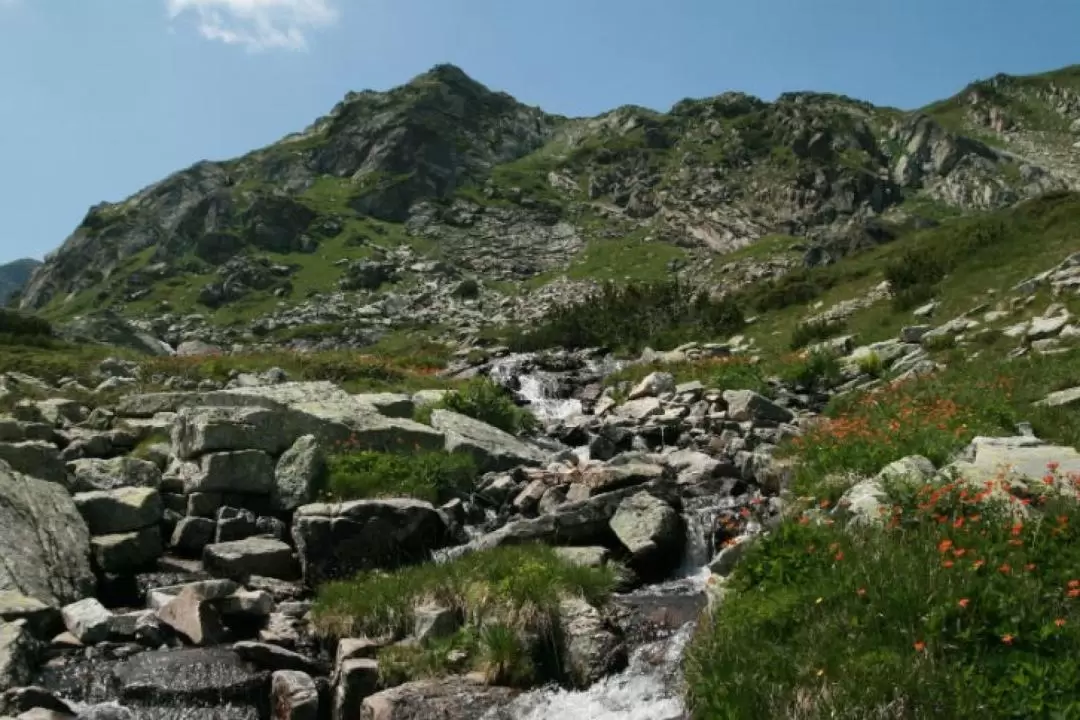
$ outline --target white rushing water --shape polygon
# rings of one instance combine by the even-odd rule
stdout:
[[[572,691],[559,688],[542,688],[521,695],[508,706],[488,713],[480,720],[679,720],[685,717],[681,668],[681,658],[693,632],[693,623],[688,623],[667,638],[644,645],[634,650],[624,671],[610,676],[581,691]]]

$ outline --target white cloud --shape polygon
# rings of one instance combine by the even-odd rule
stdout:
[[[307,34],[311,31],[329,27],[338,20],[338,13],[329,0],[165,0],[170,18],[175,19],[184,14],[195,15],[199,33],[207,39],[244,46],[251,50],[278,49],[302,50],[307,47]]]

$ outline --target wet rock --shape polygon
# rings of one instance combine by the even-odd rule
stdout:
[[[256,536],[240,540],[209,545],[204,549],[203,559],[206,569],[212,573],[233,579],[241,579],[251,575],[256,575],[287,580],[298,578],[300,574],[292,548],[284,542],[270,538]]]
[[[363,715],[358,716],[368,720],[467,720],[480,717],[495,708],[503,706],[511,701],[516,693],[509,688],[493,687],[466,678],[452,677],[447,679],[412,682],[372,695],[363,701]]]
[[[583,600],[575,598],[562,601],[559,608],[559,623],[563,664],[567,676],[573,686],[579,688],[586,688],[600,679],[625,667],[627,660],[626,646],[617,630],[604,621],[599,611]]]
[[[297,440],[278,460],[275,471],[275,480],[271,499],[275,510],[287,512],[314,501],[318,481],[326,471],[325,456],[323,450],[314,435],[305,435]]]
[[[255,670],[232,650],[221,648],[190,648],[173,650],[145,652],[134,656],[114,669],[114,675],[119,685],[122,697],[126,700],[136,700],[164,706],[222,707],[230,704],[251,705],[259,697],[264,704],[269,696],[269,674]]]
[[[541,465],[546,459],[545,453],[538,448],[532,446],[497,428],[470,417],[438,408],[432,414],[431,422],[433,427],[445,434],[445,448],[447,452],[463,452],[471,455],[483,471],[503,471],[522,465]]]
[[[37,599],[29,597],[15,591],[5,590],[0,590],[0,622],[10,623],[24,619],[35,637],[49,637],[59,631],[63,624],[59,609],[53,606],[48,605]]]
[[[336,504],[313,504],[300,507],[294,517],[292,531],[306,584],[313,586],[330,579],[348,577],[362,570],[395,568],[405,564],[427,560],[433,551],[446,546],[450,539],[447,528],[440,514],[431,504],[416,500],[393,499],[389,500],[362,500]]]
[[[679,563],[684,539],[684,531],[681,519],[676,511],[664,501],[648,493],[642,492],[627,498],[621,502],[610,522],[611,529],[631,555],[630,567],[644,580],[663,579]]]
[[[273,672],[271,684],[271,720],[319,720],[319,695],[315,683],[309,675],[303,672],[291,670]]]
[[[32,635],[26,621],[19,620],[14,622],[0,622],[0,692],[29,683],[41,648]]]
[[[74,497],[75,505],[86,521],[92,535],[103,535],[129,532],[160,523],[163,516],[164,508],[161,497],[156,489],[144,487],[127,487],[111,490],[77,493]]]
[[[63,607],[61,612],[65,627],[78,641],[85,645],[92,645],[104,641],[108,638],[112,622],[112,614],[96,598],[88,598]]]
[[[92,557],[96,566],[103,572],[117,574],[125,574],[152,565],[165,551],[160,527],[155,525],[132,532],[97,536],[91,538]]]

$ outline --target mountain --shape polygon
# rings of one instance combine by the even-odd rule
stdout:
[[[223,337],[314,326],[345,328],[358,338],[399,326],[437,325],[458,337],[534,316],[555,301],[574,297],[580,284],[601,279],[655,279],[677,273],[713,287],[786,270],[792,261],[769,263],[769,248],[798,249],[810,265],[892,238],[899,228],[934,223],[947,216],[1004,207],[1051,191],[1080,187],[1080,66],[1033,77],[1000,76],[973,84],[954,97],[910,113],[822,92],[786,93],[772,103],[738,92],[678,102],[666,113],[628,105],[590,119],[555,116],[485,87],[454,66],[441,65],[388,92],[354,92],[306,129],[235,160],[197,163],[118,203],[99,203],[33,275],[20,305],[59,320],[102,309],[145,319],[160,335],[173,340],[214,331]]]
[[[12,296],[21,291],[27,283],[35,269],[43,263],[34,259],[22,259],[0,266],[0,305],[6,304]]]

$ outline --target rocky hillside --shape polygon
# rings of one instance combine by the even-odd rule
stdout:
[[[20,292],[28,282],[34,270],[41,265],[40,261],[33,259],[22,259],[0,266],[0,304],[7,303],[12,296]]]
[[[143,327],[174,345],[228,325],[222,341],[314,325],[334,332],[347,325],[354,341],[364,344],[393,326],[438,326],[455,337],[474,337],[486,327],[525,320],[573,292],[574,283],[604,279],[655,279],[680,271],[703,283],[731,283],[724,255],[754,247],[810,249],[814,263],[830,256],[814,248],[846,250],[889,240],[892,226],[930,224],[947,215],[1004,207],[1024,198],[1080,185],[1080,174],[1069,152],[1080,116],[1073,68],[1034,78],[997,77],[922,111],[906,112],[829,94],[789,93],[770,103],[742,93],[679,102],[665,114],[627,105],[595,118],[556,117],[488,89],[454,66],[442,65],[391,91],[351,93],[328,114],[301,132],[233,161],[197,163],[117,204],[99,203],[28,283],[20,306],[61,320],[103,309],[146,320]],[[785,270],[790,263],[752,268],[759,275]]]

